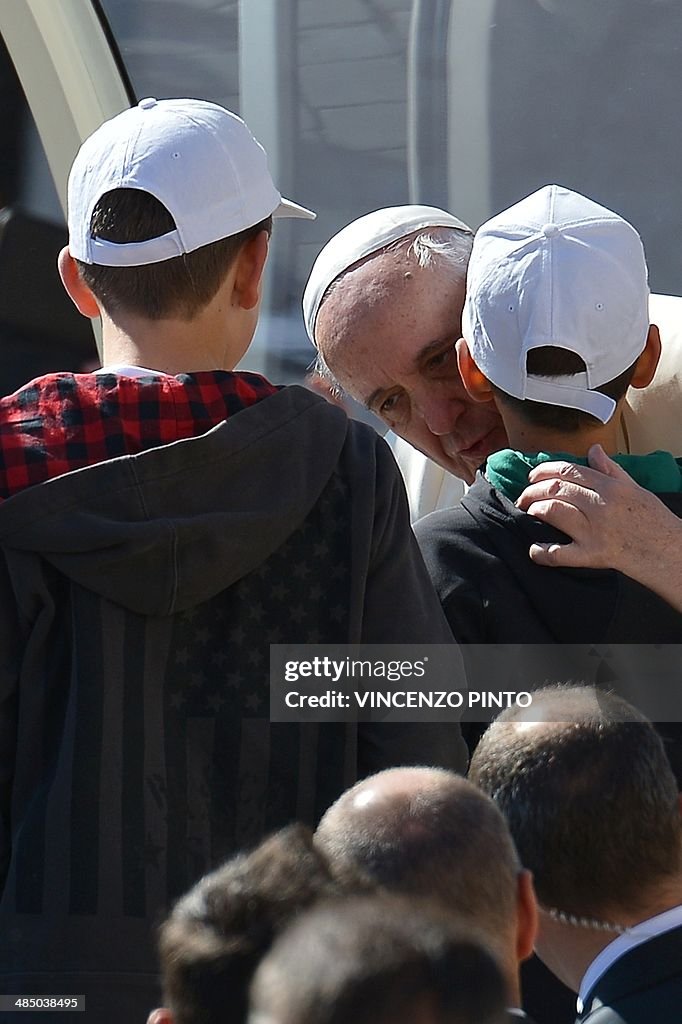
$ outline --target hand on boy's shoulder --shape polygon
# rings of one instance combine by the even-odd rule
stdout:
[[[585,467],[562,461],[543,463],[529,473],[529,484],[516,502],[519,508],[561,530],[573,539],[569,544],[533,544],[528,552],[533,561],[548,566],[607,568],[616,569],[657,591],[677,607],[678,599],[670,592],[671,576],[666,583],[664,570],[681,549],[682,522],[656,495],[640,486],[596,444],[588,452],[589,467]]]

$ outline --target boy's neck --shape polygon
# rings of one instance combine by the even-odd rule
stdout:
[[[193,349],[185,331],[176,329],[176,321],[160,321],[156,328],[148,331],[135,331],[130,333],[103,321],[102,338],[102,365],[117,365],[140,366],[170,374],[198,372],[204,370],[232,370],[236,362],[223,353],[214,354],[214,346],[198,345]]]
[[[208,370],[233,370],[244,354],[252,338],[256,321],[255,315],[227,304],[220,294],[191,319],[170,318],[155,320],[124,313],[112,316],[102,309],[102,356],[104,365],[139,365],[171,374],[198,372]]]
[[[591,446],[596,443],[601,444],[607,454],[612,455],[619,452],[619,431],[621,415],[618,409],[608,423],[603,425],[598,424],[573,432],[565,432],[542,428],[528,423],[504,410],[503,419],[508,438],[508,448],[526,453],[546,452],[551,454],[560,452],[569,453],[578,457],[585,457]]]

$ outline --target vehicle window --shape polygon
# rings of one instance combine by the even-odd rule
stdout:
[[[276,224],[263,320],[249,364],[281,380],[300,378],[311,357],[298,306],[310,265],[324,242],[349,220],[377,207],[415,201],[446,207],[476,227],[484,218],[553,180],[583,192],[623,214],[637,226],[647,247],[653,291],[682,292],[681,197],[678,183],[682,141],[676,122],[682,88],[682,5],[672,0],[455,0],[263,0],[259,4],[199,0],[101,0],[137,96],[195,95],[218,101],[242,114],[269,151],[274,176],[282,192],[319,211],[315,224]]]
[[[682,248],[679,244],[682,210],[679,168],[682,155],[682,136],[679,130],[679,110],[682,93],[682,5],[671,0],[505,0],[496,4],[495,23],[489,34],[490,99],[489,114],[491,206],[499,210],[548,181],[558,181],[621,213],[637,227],[645,242],[653,291],[678,294],[682,291]]]
[[[39,136],[6,48],[0,37],[0,133],[2,140],[0,151],[0,394],[8,394],[36,376],[52,371],[89,369],[98,360],[91,326],[74,308],[62,288],[56,265],[56,257],[67,238],[63,216]]]
[[[271,267],[258,334],[248,356],[248,365],[281,380],[299,380],[314,355],[303,326],[299,303],[310,266],[325,241],[348,220],[375,207],[407,202],[406,135],[407,114],[406,75],[411,0],[300,0],[274,0],[258,4],[180,0],[160,4],[151,0],[105,0],[103,7],[138,97],[194,95],[220,102],[242,115],[268,150],[273,175],[281,192],[318,211],[315,223],[277,223],[273,234]]]

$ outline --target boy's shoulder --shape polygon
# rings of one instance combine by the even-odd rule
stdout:
[[[462,498],[460,503],[449,508],[438,510],[424,517],[415,524],[415,532],[422,547],[447,559],[448,552],[457,553],[457,558],[468,557],[482,562],[490,552],[499,555],[501,545],[505,551],[511,545],[516,546],[526,535],[529,529],[533,533],[537,532],[533,527],[545,527],[536,520],[526,523],[529,518],[521,512],[479,471],[473,484]],[[504,541],[505,533],[509,535],[509,541]]]

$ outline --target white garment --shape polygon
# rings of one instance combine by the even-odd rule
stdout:
[[[126,377],[135,378],[151,376],[169,376],[162,371],[154,370],[134,365],[116,364],[102,367],[94,372],[97,374],[113,374]]]
[[[598,981],[614,963],[626,953],[649,940],[682,925],[682,905],[679,905],[629,928],[601,950],[588,967],[581,982],[577,1002],[577,1013],[582,1013],[585,999]]]
[[[467,489],[464,481],[449,473],[433,461],[411,446],[408,442],[389,431],[385,438],[392,450],[403,476],[408,496],[411,521],[415,522],[430,512],[458,504]]]
[[[622,451],[634,454],[645,454],[658,449],[682,458],[682,298],[674,296],[650,295],[650,318],[660,329],[662,344],[661,359],[654,379],[647,389],[629,389],[623,409],[621,443]],[[408,442],[389,433],[386,437],[392,448],[406,484],[412,522],[433,511],[459,503],[466,490],[466,485],[411,446]]]

